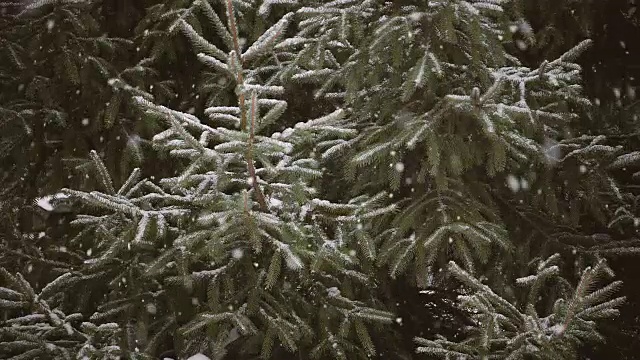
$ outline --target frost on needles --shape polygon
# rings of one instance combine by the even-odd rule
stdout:
[[[155,182],[141,177],[138,169],[118,188],[97,153],[90,153],[100,190],[89,192],[66,189],[65,193],[98,212],[79,216],[75,222],[84,228],[82,235],[93,237],[91,256],[85,259],[84,274],[109,285],[107,299],[89,319],[93,322],[120,322],[126,333],[132,326],[136,329],[126,334],[123,351],[153,353],[164,335],[182,339],[181,353],[212,352],[221,357],[232,333],[238,333],[242,339],[260,339],[257,350],[265,358],[270,357],[274,343],[292,352],[315,339],[314,354],[331,353],[344,358],[352,348],[351,329],[357,329],[360,341],[356,348],[372,353],[374,349],[368,334],[369,324],[393,322],[394,316],[369,302],[357,301],[343,295],[331,295],[325,289],[354,281],[352,293],[365,292],[371,279],[357,270],[357,259],[345,248],[357,227],[358,215],[375,211],[375,204],[362,197],[348,203],[335,203],[317,198],[322,169],[314,150],[314,144],[354,136],[348,110],[338,109],[317,119],[300,119],[295,125],[280,132],[269,131],[268,125],[278,121],[286,109],[286,102],[277,98],[283,94],[281,74],[293,58],[291,52],[272,50],[281,40],[293,13],[284,16],[245,49],[241,47],[236,5],[229,1],[225,6],[226,26],[217,29],[223,38],[230,39],[229,48],[223,50],[207,42],[188,22],[187,14],[202,10],[202,3],[197,2],[173,23],[199,53],[198,59],[215,71],[221,71],[235,87],[235,101],[209,107],[204,120],[153,102],[148,95],[133,97],[143,115],[163,121],[167,128],[153,138],[154,147],[187,164],[177,176]],[[181,309],[182,298],[188,300],[190,311]],[[280,68],[272,67],[279,57]],[[341,324],[339,329],[328,324]],[[210,340],[202,341],[206,333]]]
[[[156,179],[146,175],[164,164],[143,164],[122,181],[114,177],[97,150],[88,153],[96,190],[64,189],[66,195],[78,201],[77,234],[69,244],[83,243],[82,265],[37,291],[19,274],[1,273],[9,284],[0,288],[0,305],[10,318],[0,332],[0,350],[13,354],[19,349],[71,358],[152,358],[169,342],[182,358],[201,353],[211,358],[265,359],[285,357],[324,359],[416,356],[415,351],[445,358],[572,358],[583,341],[599,340],[597,320],[616,315],[623,298],[610,298],[621,282],[598,283],[612,272],[596,250],[559,242],[559,229],[579,237],[581,229],[567,222],[575,215],[558,200],[583,186],[610,195],[620,191],[611,179],[571,178],[563,189],[555,173],[571,167],[575,158],[613,168],[636,162],[636,155],[617,155],[618,149],[600,144],[601,138],[561,138],[560,133],[590,105],[580,91],[580,67],[573,62],[590,43],[587,39],[560,57],[529,69],[506,51],[502,39],[508,5],[503,1],[463,1],[411,2],[402,6],[380,1],[268,1],[197,0],[157,5],[149,14],[158,21],[147,27],[191,49],[202,66],[203,85],[195,90],[208,104],[200,111],[180,111],[126,81],[124,74],[110,78],[109,85],[122,91],[120,100],[132,105],[140,121],[163,124],[150,141],[154,150],[166,156],[175,174]],[[397,321],[398,299],[389,298],[394,285],[403,282],[417,295],[421,289],[458,292],[457,306],[474,324],[460,329],[461,337],[451,340],[432,330],[424,336],[402,333],[407,321]],[[101,296],[90,315],[66,310],[63,291],[80,291]],[[168,42],[149,49],[134,72],[159,66]],[[560,258],[574,249],[580,261],[563,263]],[[305,116],[305,107],[324,110],[317,116]],[[547,139],[553,139],[555,158],[550,162]],[[519,186],[504,186],[503,179],[515,179]],[[541,217],[550,223],[538,226]]]

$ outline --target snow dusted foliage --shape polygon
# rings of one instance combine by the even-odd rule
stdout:
[[[120,328],[117,323],[106,323],[98,325],[84,321],[81,313],[65,314],[59,309],[63,300],[59,293],[64,289],[69,289],[83,280],[91,280],[68,273],[61,275],[37,292],[20,273],[12,274],[0,267],[0,304],[4,311],[20,311],[22,315],[9,318],[0,329],[0,354],[7,359],[45,358],[74,359],[119,359],[122,353],[118,344]]]
[[[196,0],[157,5],[148,12],[159,19],[143,37],[155,38],[149,55],[125,73],[153,73],[154,64],[167,55],[168,39],[191,49],[202,66],[201,81],[193,95],[194,106],[182,111],[171,105],[171,87],[162,87],[163,97],[154,96],[122,75],[108,80],[119,100],[134,104],[140,121],[163,124],[149,142],[177,172],[159,178],[143,175],[165,165],[157,163],[134,169],[125,180],[114,177],[97,151],[88,152],[95,190],[64,189],[64,195],[83,204],[75,221],[79,233],[71,242],[84,244],[80,265],[42,289],[47,296],[60,286],[72,284],[98,290],[102,300],[79,333],[82,351],[120,351],[129,357],[157,355],[168,344],[182,359],[195,353],[215,359],[279,358],[285,350],[302,359],[370,359],[391,341],[384,358],[408,358],[414,349],[406,349],[406,340],[419,334],[398,334],[398,327],[415,326],[410,318],[392,313],[398,307],[388,298],[399,283],[413,291],[460,291],[457,307],[473,324],[460,330],[462,341],[445,340],[433,331],[418,340],[418,351],[441,357],[522,358],[544,351],[571,360],[581,340],[599,338],[594,320],[615,315],[622,298],[608,300],[619,281],[592,292],[597,277],[610,272],[594,251],[565,242],[592,236],[570,222],[589,212],[609,218],[600,205],[586,207],[585,193],[623,198],[613,181],[600,173],[578,170],[591,163],[614,169],[637,162],[635,156],[623,156],[601,136],[564,137],[565,128],[590,103],[580,94],[580,67],[573,62],[591,43],[587,40],[535,68],[524,67],[503,45],[507,7],[504,1],[408,1],[403,5],[373,0],[299,1]],[[24,287],[0,291],[12,307],[37,305],[51,325],[74,332],[62,312],[45,308],[48,298]],[[119,347],[86,345],[102,325],[114,331]],[[562,264],[549,251],[580,250],[575,264]],[[590,263],[596,264],[580,273],[578,286],[571,286],[570,276]],[[573,207],[557,201],[570,196]],[[307,108],[324,113],[308,116]]]
[[[593,289],[600,278],[612,276],[611,270],[603,260],[593,267],[585,269],[576,288],[570,289],[558,283],[560,255],[555,254],[544,260],[532,265],[535,274],[516,279],[516,284],[521,288],[526,289],[527,296],[525,301],[515,304],[497,294],[490,288],[452,262],[448,266],[454,277],[471,289],[471,294],[460,297],[462,305],[474,311],[474,316],[476,335],[461,344],[441,339],[433,341],[421,338],[416,339],[419,345],[417,351],[441,358],[461,357],[476,358],[496,357],[517,359],[532,356],[539,359],[550,358],[572,359],[578,356],[576,350],[580,342],[591,341],[591,336],[598,336],[595,330],[595,320],[619,314],[616,308],[624,302],[623,296],[607,300],[621,285],[621,281],[615,281],[597,289]],[[545,288],[552,288],[555,283],[557,299],[554,299],[552,310],[543,314],[538,312],[538,305],[544,298],[539,294]]]
[[[606,225],[607,217],[584,193],[621,197],[615,182],[607,174],[585,174],[557,187],[558,177],[579,169],[575,162],[616,166],[631,161],[632,155],[615,159],[620,149],[603,144],[607,139],[596,137],[561,138],[567,124],[578,119],[591,104],[581,93],[579,65],[573,63],[591,44],[590,40],[582,41],[557,58],[542,62],[537,68],[527,68],[505,50],[502,41],[507,35],[499,19],[504,10],[505,1],[448,1],[398,6],[389,1],[382,6],[372,1],[334,1],[315,7],[302,7],[299,37],[279,45],[300,48],[303,53],[286,74],[295,80],[318,85],[315,98],[340,99],[348,106],[358,124],[359,135],[322,147],[323,158],[345,160],[344,173],[354,194],[392,189],[390,197],[400,210],[369,223],[377,249],[363,252],[387,268],[393,279],[409,271],[419,287],[429,286],[433,269],[445,268],[452,259],[468,272],[493,274],[488,281],[513,297],[515,292],[508,274],[518,271],[513,262],[521,249],[544,250],[530,241],[547,244],[555,241],[534,225],[538,216],[549,216],[559,224],[575,224],[583,209]],[[437,272],[435,282],[444,287],[449,272]],[[506,177],[506,186],[497,188],[489,183]],[[533,348],[523,347],[516,350],[529,354]],[[403,164],[400,172],[394,164]],[[558,200],[571,199],[570,204]]]
[[[504,50],[500,42],[501,32],[495,17],[503,11],[503,2],[437,2],[424,6],[409,5],[396,8],[389,3],[381,7],[375,2],[329,2],[319,7],[302,7],[299,12],[303,19],[299,38],[278,45],[302,48],[303,56],[289,69],[292,79],[319,85],[316,97],[342,99],[352,110],[361,130],[357,137],[329,144],[322,157],[330,158],[342,155],[349,159],[345,173],[355,189],[389,189],[401,192],[423,188],[405,202],[405,211],[398,213],[396,223],[409,225],[394,229],[393,236],[383,232],[385,254],[380,260],[394,264],[390,274],[397,274],[408,267],[410,260],[418,256],[417,268],[423,268],[422,262],[426,256],[429,264],[439,258],[442,266],[449,258],[444,252],[464,261],[465,267],[474,269],[474,257],[482,263],[490,258],[491,246],[485,249],[465,241],[451,241],[449,246],[436,246],[438,239],[448,239],[454,232],[467,239],[488,236],[484,243],[508,243],[502,223],[486,212],[479,216],[447,215],[443,205],[436,207],[444,219],[438,226],[431,216],[423,222],[406,220],[420,218],[430,199],[436,204],[448,202],[447,189],[453,188],[459,198],[483,196],[480,189],[473,191],[459,178],[466,175],[485,176],[477,171],[481,167],[487,176],[493,177],[514,167],[529,166],[544,159],[543,145],[536,139],[556,133],[578,113],[566,111],[567,106],[587,106],[589,102],[579,93],[579,67],[572,62],[590,43],[586,40],[554,61],[546,61],[536,69],[525,68]],[[530,175],[518,180],[517,188],[528,187],[533,180]],[[489,226],[473,236],[469,231],[476,226],[476,220]],[[416,229],[419,233],[418,242],[407,239]],[[419,242],[434,250],[422,252]],[[393,163],[402,163],[402,172],[396,167]],[[480,199],[479,204],[493,206]],[[365,32],[366,24],[374,24]]]
[[[126,333],[128,349],[153,353],[164,336],[183,338],[179,353],[201,352],[222,355],[231,343],[260,339],[257,348],[248,349],[269,359],[274,348],[298,352],[300,345],[315,339],[315,353],[332,352],[337,358],[375,351],[369,335],[370,323],[392,323],[396,316],[366,302],[352,300],[345,295],[329,296],[319,289],[349,282],[351,296],[370,292],[372,281],[356,267],[359,220],[377,218],[393,211],[395,206],[381,206],[380,197],[361,196],[336,202],[320,198],[319,187],[323,174],[321,153],[315,151],[319,144],[344,141],[356,135],[348,108],[338,107],[317,118],[298,118],[282,131],[274,132],[288,106],[283,97],[289,68],[295,66],[296,50],[283,47],[294,12],[286,13],[249,42],[243,44],[245,25],[238,22],[249,9],[229,0],[214,9],[207,1],[196,1],[169,25],[174,36],[184,36],[208,71],[216,72],[233,90],[234,96],[204,109],[204,118],[172,109],[143,94],[133,97],[143,117],[163,122],[166,127],[153,138],[153,147],[185,165],[176,176],[153,180],[142,178],[137,168],[124,183],[116,185],[96,152],[90,153],[100,191],[84,192],[68,189],[64,192],[99,212],[80,216],[74,223],[83,226],[83,236],[93,236],[92,250],[83,270],[110,285],[109,298],[90,319],[94,321],[116,321],[129,317],[121,326],[127,329],[138,323],[136,331]],[[222,41],[210,42],[200,31],[202,15]],[[342,323],[340,330],[317,323]],[[349,329],[356,329],[357,347]],[[186,293],[194,301],[183,302]],[[212,341],[202,342],[205,333]]]

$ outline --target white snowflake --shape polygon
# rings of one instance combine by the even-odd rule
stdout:
[[[619,99],[621,96],[621,92],[620,88],[616,88],[618,87],[612,89],[612,90],[616,99]]]
[[[238,248],[234,249],[233,249],[231,253],[232,257],[237,260],[241,259],[244,255],[244,251],[242,249]]]
[[[153,304],[150,303],[146,305],[146,311],[150,314],[156,314],[157,310],[156,306]]]
[[[513,175],[511,174],[509,175],[508,175],[506,180],[507,184],[507,186],[514,192],[518,192],[520,189],[521,185],[520,181]]]
[[[327,289],[328,296],[331,297],[335,297],[340,295],[340,290],[336,287],[331,287]]]

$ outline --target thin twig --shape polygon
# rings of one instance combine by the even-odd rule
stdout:
[[[253,161],[253,151],[254,135],[256,114],[257,104],[257,97],[254,91],[251,100],[251,112],[250,117],[251,121],[249,143],[247,153],[247,158],[248,170],[252,180],[252,185],[256,193],[257,199],[261,207],[264,211],[268,210],[264,195],[261,190],[258,183],[257,179],[256,172]]]
[[[228,19],[234,46],[235,56],[231,61],[238,61],[238,65],[239,71],[237,72],[237,76],[236,80],[238,85],[243,84],[244,80],[243,81],[242,67],[241,52],[239,42],[238,32],[234,14],[233,5],[231,0],[227,0],[227,15]],[[239,95],[239,105],[241,113],[241,120],[240,127],[241,131],[246,130],[247,121],[246,117],[245,104],[245,96],[242,91]]]

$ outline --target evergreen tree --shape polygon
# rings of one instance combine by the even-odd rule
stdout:
[[[553,2],[553,4],[522,2],[524,16],[529,22],[516,21],[512,27],[523,42],[515,42],[524,49],[523,56],[517,55],[527,64],[535,64],[550,56],[556,56],[565,44],[575,42],[585,36],[593,39],[593,45],[577,61],[584,69],[585,94],[596,104],[590,113],[571,123],[570,127],[576,135],[605,135],[602,143],[613,147],[622,146],[624,150],[619,159],[609,166],[607,171],[619,187],[625,200],[615,211],[618,215],[606,225],[582,221],[583,225],[593,232],[605,233],[617,242],[607,242],[607,256],[615,259],[610,263],[618,278],[631,285],[638,269],[635,260],[637,241],[637,227],[633,220],[637,215],[636,205],[638,170],[636,150],[638,142],[637,127],[638,116],[637,87],[640,74],[635,60],[640,50],[634,41],[640,34],[636,3],[623,1],[608,3],[588,1],[577,2],[569,0]],[[602,334],[611,340],[604,346],[586,348],[582,355],[591,358],[601,358],[632,359],[639,350],[633,340],[639,333],[637,304],[640,298],[640,294],[634,287],[626,286],[622,292],[629,300],[621,309],[621,318],[603,322]]]
[[[583,344],[601,340],[597,322],[616,315],[624,298],[612,296],[622,283],[602,281],[614,274],[602,256],[629,249],[629,245],[608,239],[589,223],[609,225],[623,217],[629,199],[608,171],[637,158],[598,135],[576,136],[571,124],[591,109],[581,91],[580,66],[573,61],[591,44],[586,40],[534,68],[523,65],[511,48],[514,11],[499,1],[388,2],[376,1],[219,1],[197,0],[155,5],[136,30],[150,55],[108,81],[119,99],[135,105],[140,123],[163,124],[152,139],[153,147],[173,163],[145,178],[145,163],[125,177],[116,176],[97,151],[89,151],[95,190],[65,189],[63,193],[78,202],[78,234],[69,244],[82,244],[81,264],[36,291],[21,274],[1,273],[8,285],[0,288],[5,325],[0,331],[0,353],[18,357],[152,358],[169,344],[181,357],[201,352],[215,359],[282,358],[286,350],[294,358],[419,358],[415,351],[438,358],[572,359]],[[202,65],[193,104],[171,102],[170,81],[155,89],[168,96],[155,96],[147,91],[148,82],[184,39]],[[418,316],[398,317],[403,305],[420,294],[429,294],[434,302],[447,303],[459,331],[449,336],[438,326],[411,332],[425,325]],[[460,295],[449,301],[451,291]]]
[[[45,223],[47,212],[51,212],[59,196],[50,196],[64,186],[91,186],[91,180],[82,171],[88,164],[83,159],[90,148],[105,153],[122,149],[124,113],[116,104],[108,105],[113,92],[106,81],[124,66],[118,59],[126,57],[132,43],[123,39],[107,37],[101,30],[99,6],[94,2],[85,2],[55,6],[49,1],[39,1],[12,7],[13,11],[3,14],[0,25],[0,35],[3,45],[0,51],[0,71],[3,79],[0,91],[0,110],[2,114],[2,181],[4,185],[0,194],[1,228],[4,235],[0,263],[8,267],[25,271],[28,264],[38,263],[44,252],[55,251],[50,245],[50,234],[43,235],[51,224]],[[118,151],[117,163],[131,159],[131,151],[126,151],[124,156]],[[46,197],[46,205],[36,206],[33,202]],[[48,253],[47,258],[62,256]]]
[[[74,234],[66,226],[74,208],[64,203],[68,200],[59,191],[63,186],[86,189],[94,187],[94,180],[89,174],[93,164],[88,157],[89,150],[94,149],[104,158],[106,167],[116,179],[125,180],[131,170],[147,158],[150,162],[155,160],[148,138],[155,134],[156,124],[136,120],[131,105],[133,96],[143,94],[165,102],[169,92],[172,105],[191,89],[191,82],[180,79],[181,86],[175,86],[176,81],[159,81],[156,71],[134,63],[144,58],[140,49],[147,40],[144,33],[130,39],[115,37],[108,16],[112,14],[113,0],[72,3],[43,1],[31,2],[2,3],[0,30],[3,46],[0,50],[0,69],[3,79],[0,95],[0,110],[3,114],[1,142],[4,186],[0,194],[0,230],[3,234],[0,255],[0,265],[12,269],[21,269],[37,287],[44,281],[52,280],[51,267],[56,263],[44,260],[70,260],[70,253],[87,251],[73,246],[59,246]],[[156,176],[165,176],[164,172],[156,172]],[[47,278],[40,282],[39,275]],[[119,15],[131,17],[129,13]],[[148,93],[139,89],[150,89]]]
[[[95,308],[94,303],[103,297],[99,291],[79,298],[70,293],[58,293],[60,282],[81,265],[87,250],[81,241],[73,240],[76,232],[67,226],[74,209],[68,198],[59,192],[61,187],[92,188],[95,181],[90,175],[93,162],[86,160],[89,149],[94,149],[109,160],[106,165],[113,177],[125,176],[149,154],[145,149],[144,137],[153,124],[133,121],[129,98],[142,94],[136,88],[121,81],[108,81],[119,75],[134,83],[131,59],[136,59],[135,44],[142,41],[114,37],[104,11],[110,1],[55,2],[37,1],[0,4],[0,75],[2,79],[0,98],[3,189],[0,195],[0,266],[11,271],[2,273],[4,320],[0,334],[0,357],[33,358],[75,358],[78,353],[84,356],[115,358],[123,355],[117,346],[119,328],[110,324],[98,327],[82,321],[82,314]],[[154,79],[148,76],[144,81],[138,81],[134,86],[153,87]]]

